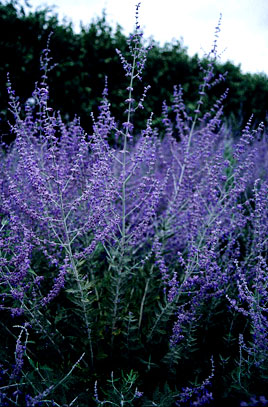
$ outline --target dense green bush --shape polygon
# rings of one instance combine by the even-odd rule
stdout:
[[[70,24],[59,23],[57,15],[47,9],[27,13],[15,0],[6,3],[0,2],[0,48],[1,52],[0,71],[0,119],[1,133],[6,134],[5,140],[10,140],[9,130],[7,124],[7,97],[5,87],[5,80],[8,70],[23,103],[31,96],[29,90],[39,78],[39,56],[45,45],[49,33],[53,31],[51,47],[57,69],[51,72],[49,82],[51,90],[50,95],[54,108],[71,120],[76,113],[80,116],[83,128],[88,132],[91,127],[90,111],[97,113],[101,90],[103,86],[104,78],[108,77],[112,113],[122,120],[122,108],[125,95],[123,89],[125,84],[120,74],[120,65],[114,48],[127,51],[126,39],[119,25],[114,32],[106,21],[105,14],[81,29],[80,34],[75,34]],[[145,102],[145,110],[135,122],[137,131],[141,130],[147,108],[155,113],[155,124],[162,125],[157,118],[161,113],[163,99],[170,103],[174,84],[183,85],[186,106],[191,110],[198,98],[198,85],[201,79],[197,56],[189,57],[185,47],[178,41],[162,46],[155,42],[143,74],[145,81],[151,84],[150,97]],[[255,123],[266,120],[268,93],[268,77],[263,74],[242,74],[240,68],[228,62],[223,64],[216,63],[215,74],[229,72],[224,86],[233,89],[225,103],[225,120],[231,126],[235,135],[244,126],[252,113],[255,115]],[[211,106],[223,91],[223,85],[216,86],[207,101]]]

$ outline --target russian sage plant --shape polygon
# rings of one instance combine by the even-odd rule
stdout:
[[[212,49],[200,65],[203,75],[194,112],[189,112],[185,105],[182,86],[175,83],[171,102],[164,101],[162,112],[163,132],[155,128],[153,112],[148,112],[147,122],[139,135],[135,130],[135,118],[149,94],[150,85],[146,84],[142,93],[137,95],[137,82],[141,82],[151,44],[146,47],[139,21],[140,2],[136,7],[136,22],[134,32],[128,39],[128,55],[116,50],[122,64],[122,71],[129,81],[125,94],[125,118],[122,124],[112,114],[106,77],[98,116],[92,114],[92,134],[85,133],[77,116],[68,124],[49,104],[49,72],[52,68],[49,46],[50,37],[40,59],[41,78],[24,107],[16,96],[8,76],[9,109],[14,117],[10,127],[16,139],[10,147],[5,146],[1,152],[0,217],[1,222],[0,255],[1,344],[0,397],[2,405],[84,406],[99,405],[159,407],[217,405],[224,401],[247,403],[254,397],[265,401],[266,390],[268,339],[267,308],[267,243],[268,239],[267,172],[267,141],[263,123],[253,130],[251,117],[239,139],[235,141],[224,121],[224,101],[228,96],[228,89],[205,111],[211,88],[224,81],[226,74],[216,75],[217,39],[222,19],[217,25]]]

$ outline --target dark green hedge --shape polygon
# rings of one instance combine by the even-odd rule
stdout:
[[[70,119],[77,113],[81,118],[81,124],[88,133],[91,128],[90,112],[97,113],[104,83],[104,77],[108,75],[108,80],[112,110],[118,120],[122,119],[123,102],[126,97],[125,87],[127,83],[115,48],[126,50],[126,39],[119,25],[114,31],[106,21],[105,13],[86,27],[82,27],[80,34],[74,33],[72,25],[59,22],[57,15],[47,8],[26,13],[23,7],[14,0],[9,2],[0,1],[0,49],[1,53],[0,66],[0,132],[7,142],[11,141],[7,120],[11,118],[7,110],[6,75],[9,70],[13,86],[24,102],[29,98],[35,82],[40,79],[39,64],[40,53],[45,46],[50,32],[54,33],[51,39],[51,54],[57,66],[50,74],[51,96],[51,104]],[[152,86],[149,92],[144,111],[148,109],[155,113],[155,123],[159,125],[163,99],[169,101],[175,84],[183,84],[186,103],[189,109],[193,109],[198,96],[197,91],[201,73],[198,64],[198,56],[190,57],[187,53],[187,49],[178,41],[161,46],[155,42],[154,49],[150,52],[144,74],[144,83]],[[231,89],[225,105],[225,115],[235,134],[254,112],[256,122],[266,120],[268,100],[268,77],[264,74],[242,74],[239,66],[228,63],[218,64],[216,71],[223,73],[229,71],[225,82],[215,87],[211,92],[210,105],[227,87]],[[135,128],[142,128],[147,117],[143,114]]]

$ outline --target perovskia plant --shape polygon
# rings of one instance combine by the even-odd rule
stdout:
[[[162,118],[165,131],[161,135],[153,125],[153,114],[149,111],[145,129],[138,135],[135,131],[135,117],[149,93],[149,85],[145,86],[141,96],[135,94],[135,82],[141,80],[150,46],[145,47],[139,21],[139,3],[136,7],[135,31],[128,40],[129,56],[117,51],[127,78],[125,121],[121,124],[111,115],[106,78],[98,117],[93,117],[93,134],[85,134],[77,117],[66,125],[59,114],[49,106],[48,74],[51,69],[48,44],[41,57],[41,80],[23,109],[8,80],[9,105],[13,116],[12,130],[16,137],[12,146],[2,153],[0,209],[1,218],[0,263],[1,329],[2,333],[0,397],[2,405],[87,406],[95,405],[134,406],[198,406],[230,400],[235,403],[253,397],[266,397],[265,382],[267,374],[267,248],[268,230],[267,177],[265,163],[260,166],[257,160],[267,154],[267,145],[263,137],[261,153],[257,140],[264,127],[262,122],[256,130],[251,129],[251,117],[238,142],[234,142],[222,121],[224,101],[228,93],[227,89],[207,112],[202,111],[204,96],[209,97],[209,89],[225,79],[225,75],[216,76],[214,72],[221,18],[216,28],[214,43],[202,69],[203,79],[199,89],[199,98],[192,117],[185,107],[182,87],[175,84],[171,106],[164,102]]]

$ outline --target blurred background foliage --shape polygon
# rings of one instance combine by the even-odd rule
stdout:
[[[12,139],[7,121],[12,119],[7,109],[8,103],[6,87],[6,76],[8,71],[15,91],[23,104],[31,96],[35,82],[40,79],[39,63],[41,51],[45,48],[49,33],[53,31],[50,44],[52,60],[58,66],[48,74],[51,93],[50,104],[56,111],[60,110],[65,120],[71,120],[76,113],[81,119],[81,125],[87,132],[91,132],[92,121],[90,115],[92,111],[97,115],[106,76],[108,77],[109,97],[111,104],[111,109],[117,120],[123,120],[124,102],[127,96],[126,87],[128,83],[115,49],[127,51],[127,39],[119,25],[115,30],[110,27],[106,19],[105,13],[85,26],[81,26],[81,33],[75,33],[71,23],[59,22],[57,15],[50,7],[28,12],[15,0],[4,2],[0,0],[0,133],[8,144]],[[150,111],[154,111],[154,124],[161,127],[161,114],[163,99],[170,103],[174,85],[183,85],[185,104],[190,111],[195,109],[195,103],[198,99],[198,86],[202,77],[197,55],[190,57],[187,53],[187,48],[179,41],[174,41],[163,46],[153,40],[154,47],[149,53],[142,84],[138,84],[135,90],[137,98],[142,94],[144,85],[150,84],[151,88],[144,104],[145,108],[135,120],[136,131],[142,130]],[[216,74],[228,71],[227,80],[211,89],[205,110],[229,87],[230,91],[225,104],[225,121],[231,128],[234,136],[239,132],[253,112],[255,124],[264,121],[267,125],[268,99],[268,77],[264,74],[242,74],[240,67],[228,62],[216,64]]]

